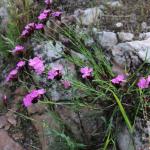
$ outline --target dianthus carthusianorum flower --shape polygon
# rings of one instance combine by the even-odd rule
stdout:
[[[122,84],[120,83],[125,82],[125,75],[121,74],[122,75],[119,75],[112,79],[111,82],[114,84]]]
[[[42,21],[42,20],[46,20],[48,18],[51,11],[50,9],[46,9],[41,13],[40,14],[38,17],[38,19]]]
[[[146,77],[148,78],[141,77],[138,82],[137,85],[140,89],[145,89],[149,87],[150,81],[150,76]]]
[[[62,68],[64,68],[60,65],[53,67],[48,73],[48,79],[52,80],[55,79],[60,79],[62,76]]]
[[[23,46],[19,45],[18,45],[11,51],[15,54],[18,54],[23,53],[25,49],[24,48]]]
[[[84,67],[80,69],[80,73],[82,74],[82,78],[86,79],[84,78],[90,79],[92,76],[93,69],[86,66],[87,67]]]
[[[39,24],[35,24],[35,28],[36,30],[40,30],[44,29],[44,25],[41,23],[37,23]]]
[[[15,68],[16,69],[11,70],[7,77],[6,76],[6,81],[9,82],[9,81],[17,79],[20,68],[21,70],[25,65],[25,61],[21,60],[17,63],[17,64]]]
[[[61,19],[62,12],[58,11],[51,13],[52,17],[53,17],[58,20],[62,20]]]
[[[25,61],[22,60],[18,62],[16,66],[18,70],[19,69],[22,69],[25,65]]]
[[[6,81],[9,82],[9,81],[17,79],[18,71],[16,68],[12,70],[11,70],[7,77],[6,76]]]
[[[34,58],[29,60],[29,65],[33,70],[34,68],[35,72],[39,75],[43,73],[45,68],[44,65],[44,63],[42,59],[38,57],[34,57]]]
[[[33,90],[23,98],[23,103],[25,107],[29,107],[30,106],[34,103],[38,102],[38,101],[41,97],[44,93],[45,94],[46,91],[44,89],[40,89],[38,90]]]
[[[35,28],[35,23],[33,22],[28,24],[27,24],[22,32],[21,37],[25,38],[32,34],[34,32]]]

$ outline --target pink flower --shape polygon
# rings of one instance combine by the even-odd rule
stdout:
[[[24,106],[27,107],[31,106],[32,104],[37,102],[41,97],[41,96],[45,94],[47,92],[43,89],[38,89],[40,90],[33,90],[28,94],[24,97],[23,102]]]
[[[137,85],[138,85],[139,88],[142,89],[148,88],[149,84],[149,77],[148,80],[143,77],[141,78],[140,79]]]
[[[23,30],[21,34],[21,37],[26,37],[30,34],[28,30]]]
[[[62,83],[63,84],[65,89],[69,89],[71,86],[71,85],[70,81],[66,80],[63,80]]]
[[[7,83],[8,82],[17,78],[18,70],[16,69],[14,69],[11,71],[10,72],[6,78]]]
[[[18,45],[15,47],[16,48],[11,51],[15,54],[22,53],[24,52],[24,47],[20,45]]]
[[[45,14],[49,15],[51,11],[50,9],[46,9],[42,12]]]
[[[52,0],[45,0],[45,3],[48,5],[52,4]]]
[[[86,66],[87,67],[84,67],[80,69],[80,73],[82,74],[82,78],[91,78],[92,76],[93,69]]]
[[[21,37],[25,37],[25,38],[31,34],[33,31],[34,33],[35,27],[35,23],[33,22],[28,24],[27,24],[22,32]]]
[[[54,12],[51,14],[53,17],[60,17],[62,14],[62,12],[58,11]]]
[[[58,11],[55,12],[54,12],[51,14],[53,18],[54,17],[56,18],[54,19],[61,20],[61,18],[62,12]]]
[[[45,68],[44,65],[43,59],[42,61],[39,57],[34,57],[34,58],[29,60],[29,66],[34,69],[37,74],[39,75],[43,73]]]
[[[120,84],[125,81],[125,75],[121,74],[123,75],[119,75],[111,80],[112,83],[115,84]]]
[[[44,28],[44,25],[41,23],[37,24],[36,23],[35,28],[36,30],[40,30]]]
[[[25,61],[22,60],[18,62],[16,66],[17,66],[17,69],[20,69],[24,67],[25,65]]]
[[[38,17],[39,20],[43,20],[47,19],[48,15],[44,13],[41,13]]]
[[[62,68],[64,68],[60,65],[53,67],[48,73],[48,79],[52,80],[55,79],[60,79],[62,76]]]
[[[27,30],[34,30],[35,28],[35,23],[33,22],[28,24],[25,26],[26,31]]]
[[[149,85],[150,83],[150,74],[147,78],[147,81]]]
[[[50,9],[47,9],[45,10],[41,13],[40,14],[38,17],[39,20],[44,20],[48,18],[49,14],[51,11]]]

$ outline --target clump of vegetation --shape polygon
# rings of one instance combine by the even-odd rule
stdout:
[[[61,27],[61,16],[62,12],[50,10],[51,1],[46,0],[46,9],[42,11],[38,17],[38,21],[29,24],[30,17],[29,19],[30,13],[27,1],[24,1],[25,6],[27,5],[27,9],[25,8],[25,12],[24,16],[26,16],[25,23],[28,23],[23,29],[22,24],[18,19],[16,26],[19,27],[20,39],[13,43],[11,39],[15,39],[16,34],[12,37],[4,38],[6,41],[8,40],[14,48],[14,54],[18,59],[18,63],[11,72],[7,75],[7,81],[10,82],[18,80],[20,86],[24,86],[28,91],[23,100],[22,103],[24,107],[28,107],[38,102],[49,105],[50,111],[54,111],[56,105],[67,106],[78,111],[83,108],[89,108],[92,110],[97,110],[101,109],[104,115],[102,119],[104,122],[104,133],[103,140],[96,143],[93,147],[87,143],[80,144],[75,138],[70,136],[66,128],[60,131],[49,129],[48,134],[54,136],[59,142],[59,144],[65,143],[66,149],[76,150],[79,149],[88,149],[89,147],[93,149],[102,149],[107,150],[110,146],[114,149],[116,149],[116,126],[122,122],[126,125],[131,135],[133,136],[135,129],[134,130],[135,120],[137,116],[149,118],[148,114],[149,100],[150,94],[149,90],[150,84],[150,72],[147,68],[147,64],[145,61],[134,73],[126,72],[125,74],[115,75],[112,71],[111,63],[106,58],[102,50],[97,45],[93,45],[92,50],[87,48],[84,43],[84,39],[79,36],[73,27],[71,28],[64,24]],[[38,56],[25,56],[27,49],[20,45],[14,45],[19,42],[22,43],[35,33],[39,36],[46,37],[43,34],[45,25],[49,17],[51,17],[51,19],[57,28],[56,33],[61,35],[66,39],[63,43],[66,47],[66,51],[64,51],[64,57],[75,65],[78,73],[77,79],[72,79],[62,80],[63,72],[64,69],[61,64],[52,68],[46,67],[43,60]],[[46,94],[50,86],[44,86],[34,80],[33,72],[39,76],[48,80],[46,82],[54,83],[53,81],[62,83],[62,84],[66,90],[71,88],[75,91],[81,91],[85,96],[75,95],[69,103],[65,100],[62,102],[55,102]],[[83,60],[75,55],[71,55],[70,49],[83,55],[86,60]],[[49,37],[55,41],[55,37]],[[140,77],[136,74],[141,73]],[[21,28],[23,31],[21,34]]]

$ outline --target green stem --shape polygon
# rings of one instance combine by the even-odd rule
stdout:
[[[122,104],[121,103],[121,102],[117,96],[113,91],[111,91],[118,105],[124,119],[127,125],[130,132],[131,133],[133,133],[133,129],[128,117],[124,109]]]

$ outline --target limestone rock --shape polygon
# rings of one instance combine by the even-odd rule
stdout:
[[[118,42],[116,34],[113,32],[108,32],[104,31],[102,32],[98,32],[95,34],[95,38],[98,44],[99,44],[103,47],[102,48],[108,49],[117,44]]]
[[[110,7],[114,8],[118,7],[122,7],[123,6],[121,2],[119,1],[112,1],[105,3]]]
[[[48,63],[58,59],[62,57],[61,52],[62,54],[63,46],[61,43],[62,42],[56,42],[58,41],[54,42],[52,41],[48,41],[46,42],[41,42],[39,45],[35,44],[34,50],[34,54],[37,55],[41,56],[45,62],[46,63]]]
[[[122,128],[118,135],[117,139],[118,145],[120,150],[134,150],[135,148],[131,137],[127,128],[123,128],[123,130]]]
[[[149,38],[150,38],[150,32],[145,32],[147,33],[141,33],[140,32],[139,37],[141,40],[145,40]]]
[[[100,18],[103,14],[102,10],[98,7],[93,7],[95,8],[88,8],[84,10],[79,9],[74,12],[74,15],[78,24],[81,24],[87,26],[94,24],[96,24],[97,20],[98,22],[99,16]]]
[[[117,65],[118,65],[122,68],[128,67],[129,68],[134,67],[139,65],[141,61],[140,61],[138,56],[134,50],[129,43],[130,42],[125,42],[127,43],[121,43],[115,46],[113,46],[111,50],[112,54],[112,58]],[[133,65],[135,66],[132,66]]]
[[[134,37],[134,34],[130,33],[120,32],[116,33],[118,34],[118,37],[121,42],[123,42],[132,41]]]
[[[149,61],[147,62],[150,63],[150,37],[149,39],[141,41],[137,41],[129,42],[129,44],[136,53],[137,51],[138,56],[144,61],[145,60]]]
[[[122,22],[118,22],[115,24],[116,28],[122,28],[123,27],[123,23]]]
[[[123,66],[127,65],[129,67],[135,68],[134,67],[139,65],[142,62],[140,61],[144,61],[146,60],[149,64],[150,62],[150,37],[149,39],[140,41],[136,41],[121,43],[115,46],[111,49],[112,53],[112,56],[115,62],[120,65]]]
[[[8,2],[7,0],[1,0],[0,3],[0,33],[5,34],[7,31],[8,20],[9,20],[8,12],[7,8]]]

